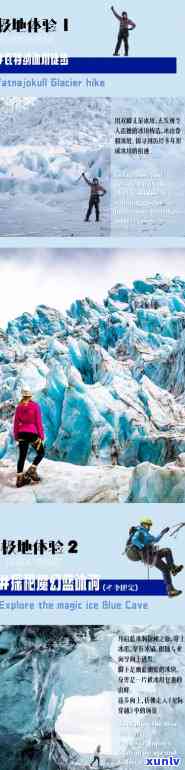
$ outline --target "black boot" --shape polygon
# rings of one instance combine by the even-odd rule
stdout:
[[[174,576],[175,576],[183,569],[184,565],[180,564],[182,565],[177,566],[179,565],[174,565],[171,569],[171,571],[173,575]]]
[[[178,590],[173,587],[169,589],[168,590],[168,597],[171,598],[176,597],[182,594],[182,590]]]

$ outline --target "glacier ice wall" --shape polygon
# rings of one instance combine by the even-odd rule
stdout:
[[[63,314],[57,310],[40,305],[33,315],[25,312],[19,317],[9,322],[6,331],[0,334],[0,459],[10,456],[16,452],[12,434],[12,422],[16,404],[19,398],[22,384],[27,384],[32,388],[33,396],[40,402],[46,434],[46,456],[51,459],[81,465],[117,464],[129,468],[147,462],[162,467],[178,458],[185,450],[185,405],[184,392],[185,370],[185,282],[176,277],[171,282],[159,275],[144,281],[135,281],[132,288],[119,284],[112,288],[102,304],[98,304],[88,297],[74,302],[67,313]]]
[[[102,743],[102,766],[111,770],[118,768],[122,770],[130,765],[133,769],[142,770],[146,757],[155,754],[164,756],[176,753],[184,759],[184,646],[183,641],[184,627],[162,627],[158,628],[126,626],[118,628],[99,626],[10,626],[0,628],[0,669],[1,677],[0,700],[0,770],[63,770],[82,770],[88,767],[98,742],[96,731],[89,742],[85,751],[73,749],[70,741],[66,743],[62,728],[66,705],[71,719],[71,735],[77,727],[76,714],[70,707],[71,699],[96,698],[97,708],[103,708],[99,704],[99,696],[106,692],[109,699],[116,698],[110,723],[112,752],[108,753]],[[118,678],[120,671],[120,655],[127,673],[127,684],[129,696],[129,707],[126,705],[124,715],[119,715],[118,702],[123,689]],[[144,666],[142,651],[139,652],[140,665],[132,663],[138,636],[142,647],[144,638]],[[126,651],[121,653],[120,633],[128,639]],[[128,695],[124,688],[126,704]]]
[[[96,694],[102,691],[106,683],[108,689],[112,690],[114,678],[109,666],[110,633],[95,626],[64,626],[58,627],[13,626],[0,628],[0,664],[1,680],[0,703],[0,762],[1,770],[54,770],[58,768],[65,770],[69,765],[71,770],[80,769],[80,757],[68,746],[60,742],[60,736],[55,730],[56,721],[62,711],[66,698],[76,694]],[[66,748],[70,756],[66,755]]]

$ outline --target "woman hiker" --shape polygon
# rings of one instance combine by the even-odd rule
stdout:
[[[16,486],[21,487],[31,482],[32,481],[37,483],[41,480],[37,473],[37,467],[43,458],[44,456],[44,447],[43,443],[44,437],[44,433],[40,408],[38,404],[32,400],[32,396],[31,391],[27,388],[23,388],[21,395],[21,399],[16,409],[13,428],[15,440],[18,442],[19,452],[17,467],[17,475]],[[36,450],[36,454],[34,459],[28,470],[24,474],[24,466],[30,444]]]

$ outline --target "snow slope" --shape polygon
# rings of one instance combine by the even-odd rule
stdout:
[[[41,236],[49,236],[108,235],[110,226],[110,99],[47,99],[43,98],[29,99],[18,98],[14,100],[0,99],[0,235]],[[80,177],[85,170],[90,180],[96,175],[108,191],[101,202],[101,220],[99,224],[95,223],[93,214],[90,223],[84,223],[90,189]]]

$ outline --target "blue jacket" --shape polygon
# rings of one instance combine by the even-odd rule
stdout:
[[[150,533],[144,526],[140,525],[138,525],[137,530],[132,537],[131,544],[132,545],[137,546],[138,549],[142,551],[145,546],[151,545],[158,542],[161,538],[161,532],[159,535],[155,536]]]

